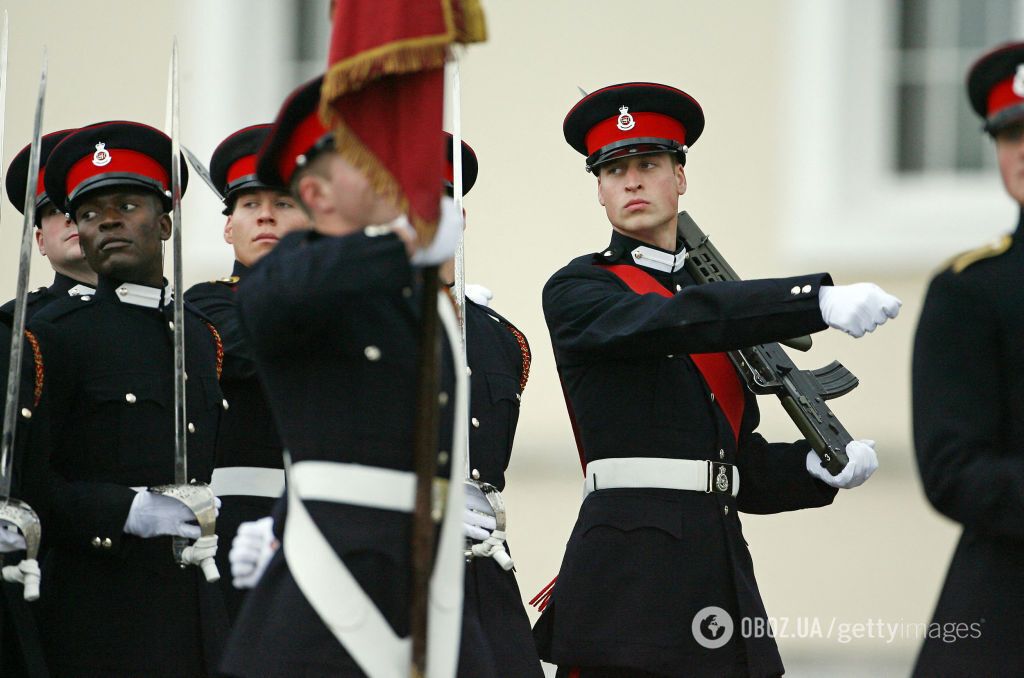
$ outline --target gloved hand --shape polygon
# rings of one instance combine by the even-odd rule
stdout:
[[[26,543],[23,536],[14,525],[6,521],[0,521],[0,554],[24,550],[26,549]]]
[[[851,489],[864,483],[875,471],[878,467],[878,460],[874,447],[876,442],[872,440],[855,440],[848,443],[845,450],[848,457],[848,463],[838,475],[832,476],[821,464],[820,460],[814,451],[809,451],[806,458],[806,466],[809,474],[831,486],[842,489]]]
[[[820,286],[819,291],[819,303],[823,320],[832,328],[841,330],[854,337],[858,338],[898,315],[902,302],[873,283],[856,283],[856,284],[836,286]]]
[[[484,307],[488,307],[490,302],[493,298],[493,292],[489,289],[481,285],[475,284],[465,284],[465,296],[477,304]]]
[[[489,503],[477,487],[467,484],[465,495],[466,504],[464,510],[464,536],[480,541],[485,541],[496,527],[496,519]]]
[[[453,199],[446,196],[441,199],[440,215],[436,233],[432,241],[427,246],[417,250],[411,258],[411,263],[415,266],[423,267],[439,265],[450,259],[454,256],[463,232],[464,224],[463,216],[457,208]]]
[[[269,516],[256,521],[241,523],[233,540],[229,556],[234,587],[241,589],[255,587],[279,546],[273,532],[273,518]]]
[[[19,583],[23,585],[23,596],[26,601],[33,601],[39,598],[39,586],[41,575],[36,559],[22,559],[17,565],[6,566],[2,567],[2,577],[4,581],[11,583]]]
[[[194,524],[195,516],[182,502],[167,496],[142,490],[135,495],[123,529],[125,533],[145,538],[160,536],[178,536],[194,540],[202,536],[199,526]],[[215,498],[218,515],[221,504],[220,498]]]

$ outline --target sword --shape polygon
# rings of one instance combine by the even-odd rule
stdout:
[[[20,390],[26,316],[26,303],[31,254],[41,148],[41,130],[47,80],[47,55],[44,47],[43,57],[30,151],[22,237],[14,312],[0,458],[0,519],[10,522],[20,530],[26,540],[26,565],[35,572],[22,570],[25,600],[36,600],[39,596],[39,576],[36,562],[41,536],[41,526],[38,516],[27,503],[10,496]],[[0,53],[0,112],[5,111],[7,74],[8,23],[5,13],[3,32],[3,47]],[[26,408],[21,410],[22,416],[28,420],[32,412]],[[2,123],[0,123],[0,148],[2,148]]]
[[[196,155],[185,146],[181,146],[181,150],[192,169],[222,201],[224,197],[221,192],[216,186],[213,181],[209,171]]]
[[[199,564],[208,583],[220,578],[213,556],[196,556],[195,548],[216,546],[215,522],[216,516],[215,495],[206,483],[189,482],[187,462],[187,432],[185,355],[184,334],[185,326],[182,266],[181,183],[181,149],[179,131],[180,118],[178,76],[178,46],[175,38],[172,48],[169,82],[169,129],[171,141],[171,176],[174,313],[173,345],[174,349],[174,380],[175,438],[174,484],[148,488],[152,492],[172,497],[185,504],[195,515],[202,534],[194,548],[183,537],[173,537],[172,544],[175,560],[184,566],[190,564]]]

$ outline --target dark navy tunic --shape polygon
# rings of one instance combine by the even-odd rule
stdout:
[[[740,475],[739,496],[669,489],[608,489],[595,491],[586,498],[568,543],[551,602],[534,629],[542,659],[568,667],[627,667],[667,676],[723,676],[746,663],[750,676],[780,675],[783,667],[773,638],[740,638],[740,618],[766,619],[737,511],[771,513],[830,504],[836,491],[806,473],[807,443],[771,444],[754,431],[760,419],[755,399],[745,388],[745,408],[737,437],[689,354],[727,351],[826,329],[818,305],[818,287],[832,282],[827,274],[699,285],[682,269],[672,273],[643,268],[673,295],[637,294],[602,264],[640,266],[630,253],[644,244],[615,232],[607,249],[575,259],[548,279],[542,301],[559,373],[573,410],[586,462],[607,458],[650,457],[720,461],[737,465]],[[732,617],[737,631],[724,647],[708,649],[698,644],[690,626],[698,612],[709,606],[721,607]]]
[[[521,399],[529,374],[531,354],[525,335],[510,322],[489,307],[479,305],[467,298],[466,307],[467,360],[471,373],[469,446],[471,467],[479,473],[479,479],[501,489],[505,486],[504,472],[508,466],[518,419]],[[514,573],[502,569],[493,558],[473,558],[466,566],[462,640],[459,675],[465,678],[481,678],[511,676],[526,678],[544,676]],[[513,514],[511,526],[514,531],[515,518]]]
[[[914,439],[923,488],[929,501],[940,513],[964,526],[913,674],[917,676],[1018,675],[1024,670],[1024,471],[1024,364],[1020,361],[1024,334],[1024,230],[1019,223],[1015,232],[997,246],[970,253],[938,273],[930,283],[916,333],[912,371]]]
[[[370,237],[361,232],[339,238],[303,231],[289,234],[252,268],[239,287],[238,301],[244,335],[250,346],[285,448],[296,463],[308,460],[354,463],[404,471],[412,471],[418,348],[419,290],[402,241],[392,235]],[[256,589],[249,594],[234,628],[222,668],[227,674],[243,676],[360,676],[364,674],[320,619],[297,586],[281,548],[275,554]],[[306,507],[319,528],[359,584],[399,636],[408,635],[411,576],[410,543],[411,516],[407,513],[330,502],[306,501]],[[446,341],[442,341],[441,397],[442,409],[438,475],[448,476],[454,399],[454,369]],[[280,539],[286,518],[285,499],[275,507],[275,529]]]
[[[241,330],[237,307],[237,291],[239,282],[247,272],[247,267],[236,261],[231,276],[217,281],[196,284],[186,292],[186,299],[213,321],[221,336],[224,347],[224,369],[220,383],[228,406],[223,414],[218,434],[216,468],[255,467],[282,469],[282,447],[262,385],[257,377],[255,365]],[[220,546],[217,555],[217,563],[222,575],[221,583],[231,620],[236,618],[247,590],[233,587],[228,557],[231,543],[241,523],[260,519],[271,514],[275,499],[262,496],[232,495],[221,497],[222,504],[217,521],[217,530]]]
[[[28,293],[26,300],[26,320],[30,319],[38,311],[54,301],[70,296],[77,297],[83,294],[91,294],[94,290],[94,285],[83,283],[56,271],[53,283],[49,286],[36,289]],[[12,299],[0,306],[0,317],[13,318],[15,300]]]
[[[50,668],[55,675],[91,676],[95,675],[198,676],[210,674],[226,620],[218,587],[207,583],[197,567],[182,568],[174,561],[170,537],[143,539],[122,532],[137,487],[174,483],[173,307],[167,297],[160,309],[125,303],[120,282],[101,278],[96,294],[56,300],[34,316],[29,328],[38,339],[45,371],[42,403],[33,420],[33,434],[25,482],[29,501],[41,515],[46,553],[39,605],[40,626]],[[214,446],[223,396],[218,385],[219,351],[213,325],[186,305],[187,415],[194,431],[188,434],[188,474],[208,483],[214,462]]]

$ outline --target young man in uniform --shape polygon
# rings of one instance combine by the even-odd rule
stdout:
[[[938,511],[964,527],[914,671],[915,676],[958,675],[1013,675],[1024,667],[1024,649],[1020,642],[1024,619],[1024,456],[1019,443],[1024,435],[1024,367],[1018,358],[1024,327],[1021,305],[1024,292],[1024,119],[1024,42],[1004,44],[982,56],[969,71],[967,86],[970,103],[993,139],[1004,190],[1023,212],[1014,230],[994,243],[957,256],[931,280],[916,333],[912,370],[914,439],[921,479],[927,498]]]
[[[46,193],[44,180],[47,160],[54,147],[74,130],[63,130],[45,135],[41,138],[40,153],[40,176],[37,187],[35,213],[36,241],[40,254],[46,257],[55,274],[53,283],[48,287],[38,289],[30,293],[27,299],[26,318],[30,318],[38,310],[59,297],[93,294],[96,284],[96,273],[89,266],[81,249],[76,224],[57,207]],[[30,146],[26,146],[15,157],[8,168],[6,179],[6,187],[8,198],[18,211],[24,214]],[[14,300],[0,306],[0,315],[10,316],[13,312]]]
[[[77,225],[85,258],[98,274],[96,293],[58,299],[36,314],[28,327],[38,343],[44,377],[42,402],[33,428],[49,434],[31,438],[26,477],[27,500],[40,514],[49,546],[43,567],[40,625],[50,670],[57,676],[201,676],[210,674],[225,621],[218,587],[205,581],[198,568],[178,565],[172,551],[172,535],[192,540],[201,536],[192,511],[176,500],[146,489],[175,482],[173,311],[171,292],[163,276],[163,244],[171,235],[171,142],[162,132],[135,122],[108,122],[85,127],[66,137],[51,153],[45,177],[47,194]],[[223,348],[214,326],[189,307],[185,309],[185,351],[188,470],[190,478],[208,482],[213,465],[215,438],[223,400],[218,381]],[[214,554],[197,554],[190,545],[185,552],[197,561]],[[182,192],[188,176],[182,163]]]
[[[292,459],[287,494],[274,510],[273,530],[281,545],[270,559],[238,559],[232,548],[233,573],[259,578],[234,627],[222,669],[234,676],[362,676],[405,675],[409,668],[402,644],[409,631],[410,583],[410,496],[417,375],[418,294],[417,279],[409,260],[416,243],[411,228],[373,226],[402,219],[397,208],[374,191],[367,177],[335,152],[333,134],[323,127],[318,115],[321,77],[298,88],[284,104],[259,155],[257,173],[263,183],[288,186],[313,218],[313,231],[288,234],[243,280],[238,296],[241,319],[284,444]],[[450,475],[455,373],[448,350],[442,350],[438,476]],[[442,210],[441,230],[452,228]],[[456,542],[452,554],[462,558]]]
[[[846,447],[851,462],[835,478],[825,471],[806,441],[771,444],[754,431],[758,422],[757,405],[723,352],[820,331],[832,326],[859,337],[897,314],[900,302],[871,284],[834,287],[828,274],[698,285],[683,267],[686,256],[677,239],[678,201],[687,188],[683,165],[705,122],[698,102],[678,89],[654,83],[630,83],[603,88],[583,98],[564,119],[565,140],[587,158],[587,169],[597,174],[598,197],[614,230],[608,247],[578,258],[553,275],[543,290],[544,311],[586,474],[585,497],[548,606],[534,629],[542,659],[558,664],[561,675],[585,678],[672,676],[770,676],[784,672],[774,638],[741,638],[741,619],[767,620],[737,512],[771,513],[830,504],[838,488],[854,487],[865,481],[878,465],[871,441],[853,441]]]
[[[465,577],[462,639],[460,650],[459,676],[466,678],[514,676],[518,678],[542,678],[543,673],[503,533],[495,535],[496,524],[495,511],[483,492],[473,489],[477,483],[487,483],[499,492],[505,488],[505,472],[510,461],[522,396],[529,374],[532,355],[525,335],[509,321],[489,307],[490,292],[478,286],[467,286],[465,313],[467,361],[470,373],[469,444],[471,486],[467,486],[464,532],[473,556],[467,558]],[[463,194],[467,195],[476,182],[479,162],[471,147],[462,141]],[[445,188],[452,195],[454,171],[452,135],[445,133],[447,156]],[[454,283],[454,263],[453,259],[442,268],[441,277],[446,284]]]
[[[256,154],[272,126],[265,124],[244,128],[227,137],[214,151],[210,164],[211,177],[222,194],[227,218],[224,228],[224,239],[234,250],[235,260],[231,276],[193,286],[186,293],[186,299],[214,322],[224,343],[224,367],[221,384],[228,407],[223,415],[218,435],[216,464],[211,483],[214,492],[223,502],[217,522],[217,531],[222,548],[218,550],[217,561],[230,619],[236,618],[246,589],[236,587],[230,574],[229,547],[242,523],[269,517],[275,500],[283,492],[282,446],[249,349],[241,333],[236,303],[236,289],[251,267],[273,248],[279,240],[292,231],[309,228],[309,218],[285,187],[263,184],[256,175]]]

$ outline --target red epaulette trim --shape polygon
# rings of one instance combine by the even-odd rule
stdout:
[[[213,324],[207,322],[206,325],[211,333],[215,342],[216,350],[216,373],[219,381],[222,375],[224,352],[223,345],[221,337],[218,331]]]
[[[45,374],[43,358],[37,338],[31,331],[25,329],[25,336],[28,340],[33,350],[34,368],[34,376],[33,407],[37,407],[41,400],[45,378]]]
[[[522,356],[522,369],[520,379],[520,393],[524,391],[528,380],[532,358],[531,352],[526,338],[520,330],[510,323],[504,323],[508,330],[512,333],[519,345]]]

